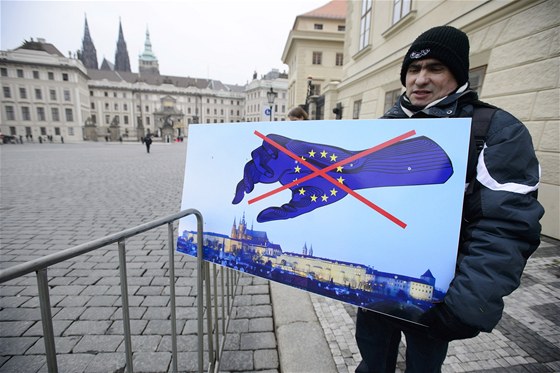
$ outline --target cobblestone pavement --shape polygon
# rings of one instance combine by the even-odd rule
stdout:
[[[32,144],[0,146],[0,267],[4,268],[83,243],[177,212],[180,206],[186,145],[153,143],[150,155],[141,144],[89,143],[85,144]],[[110,246],[51,267],[48,272],[59,372],[122,372],[125,364],[117,249]],[[560,372],[559,281],[558,241],[546,240],[529,262],[520,288],[506,299],[506,313],[493,334],[485,334],[471,340],[452,343],[444,367],[444,372]],[[167,229],[160,228],[126,241],[132,336],[135,372],[164,372],[170,370],[171,362]],[[222,372],[282,372],[282,356],[279,352],[269,282],[252,276],[241,276],[221,363]],[[28,275],[0,285],[0,372],[47,372],[35,276]],[[361,358],[354,341],[355,307],[312,295],[312,306],[333,354],[324,358],[333,359],[339,372],[352,372]],[[193,371],[196,367],[196,288],[195,263],[192,258],[178,254],[176,258],[179,371]],[[313,352],[313,346],[301,346],[301,353]],[[399,356],[399,369],[404,372],[404,361]]]
[[[451,342],[442,372],[560,372],[560,241],[544,237],[541,246],[529,260],[525,270],[520,288],[505,299],[505,311],[502,319],[492,333],[483,333],[472,339]],[[354,337],[356,308],[324,297],[312,296],[313,305],[323,328],[339,373],[354,372],[361,359]],[[404,339],[401,343],[396,372],[404,372],[405,368],[404,358],[405,348]]]
[[[86,144],[29,144],[0,146],[0,247],[2,268],[21,263],[178,212],[180,208],[186,145],[154,143],[149,155],[141,144],[90,143]],[[59,372],[121,372],[125,363],[117,247],[113,245],[53,266],[48,270],[53,322]],[[129,296],[134,372],[164,372],[171,368],[171,357],[167,233],[167,228],[163,227],[126,241]],[[279,371],[268,281],[247,276],[240,280],[221,365],[223,371]],[[0,285],[0,372],[47,372],[35,276],[29,275]],[[177,253],[176,259],[179,371],[195,371],[197,362],[196,281],[194,259]]]

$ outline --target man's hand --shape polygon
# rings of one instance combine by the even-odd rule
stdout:
[[[472,338],[478,335],[480,331],[477,329],[461,322],[444,303],[438,303],[420,317],[419,322],[420,323],[428,326],[428,336],[446,341],[450,341],[462,339]]]

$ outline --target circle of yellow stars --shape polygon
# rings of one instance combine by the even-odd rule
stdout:
[[[316,203],[320,200],[322,202],[328,202],[329,197],[336,197],[338,190],[334,187],[329,191],[329,195],[325,194],[318,196],[315,193],[310,196],[311,201]],[[335,153],[330,154],[324,150],[318,153],[321,158],[325,158],[330,159],[331,162],[336,162],[338,157]],[[304,196],[306,195],[307,191],[304,187],[302,187],[296,191],[298,191],[299,195]],[[311,149],[308,153],[309,158],[314,158],[317,154],[316,150]],[[294,170],[295,173],[301,173],[301,168],[297,161]],[[335,172],[342,173],[344,168],[343,166],[337,166]],[[344,184],[345,179],[341,176],[336,179],[340,184]],[[307,159],[303,156],[301,156],[302,161]],[[297,179],[293,180],[296,181]]]

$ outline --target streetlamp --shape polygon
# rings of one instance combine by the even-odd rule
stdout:
[[[309,116],[310,120],[311,119],[311,115],[309,105],[310,98],[312,94],[312,81],[313,79],[310,75],[307,79],[307,88],[305,102],[305,110]]]
[[[267,93],[267,100],[270,106],[270,121],[272,121],[273,105],[278,93],[273,91],[273,90],[272,86],[269,91]]]

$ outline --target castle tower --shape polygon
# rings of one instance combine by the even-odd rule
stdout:
[[[307,255],[308,251],[306,243],[305,242],[303,249],[302,248],[302,253],[303,255]]]
[[[238,235],[236,223],[236,219],[234,218],[233,226],[232,227],[230,237],[233,239],[238,239]]]
[[[131,72],[130,63],[129,57],[126,44],[123,33],[121,21],[119,19],[119,34],[117,44],[117,48],[115,58],[114,70],[119,71]]]
[[[144,49],[143,53],[139,57],[139,74],[155,74],[159,75],[159,66],[157,58],[152,50],[152,44],[151,44],[149,31],[150,30],[146,29],[146,37],[144,45]]]
[[[245,213],[243,213],[242,219],[240,222],[238,229],[239,238],[241,239],[245,239],[246,237],[246,228]]]
[[[79,53],[79,58],[86,68],[94,69],[98,69],[98,62],[97,58],[96,49],[91,38],[87,21],[87,17],[85,17],[84,36],[82,42],[82,49]]]

